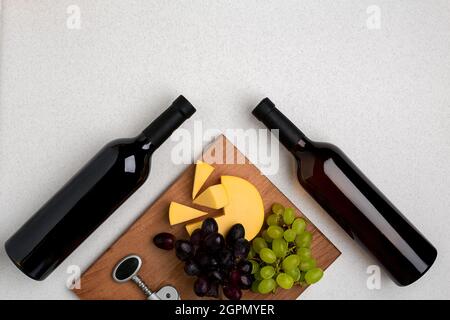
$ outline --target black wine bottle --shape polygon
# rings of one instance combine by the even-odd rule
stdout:
[[[267,126],[271,130],[278,129],[279,140],[296,159],[298,166],[297,176],[300,183],[309,194],[318,202],[351,237],[367,248],[381,263],[390,274],[392,279],[399,285],[403,286],[411,284],[422,276],[432,265],[437,255],[436,249],[365,176],[340,149],[331,144],[313,141],[309,139],[286,117],[281,113],[269,99],[265,97],[253,111],[253,115]]]
[[[186,98],[179,96],[168,109],[167,109],[140,134],[133,138],[116,140],[107,144],[46,203],[6,242],[5,247],[7,253],[18,268],[30,277],[36,280],[43,280],[99,226],[129,197],[145,182],[149,174],[152,154],[178,127],[196,111]]]

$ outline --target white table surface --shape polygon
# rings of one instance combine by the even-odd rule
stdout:
[[[4,241],[87,160],[110,139],[135,135],[179,94],[184,94],[199,110],[193,119],[203,121],[204,128],[263,128],[250,114],[250,109],[266,95],[314,140],[330,141],[341,147],[367,175],[437,247],[439,255],[432,269],[419,281],[409,287],[399,288],[382,273],[381,290],[368,290],[366,268],[376,262],[353,242],[301,188],[295,180],[292,157],[283,150],[279,173],[269,178],[342,250],[342,256],[327,270],[325,279],[302,294],[302,299],[407,299],[450,298],[450,164],[450,1],[396,1],[361,0],[337,1],[188,1],[50,0],[42,1],[3,0],[0,45],[0,234],[0,299],[77,299],[65,286],[68,265],[79,265],[84,270],[130,225],[186,167],[166,161],[175,142],[169,141],[155,154],[150,178],[133,196],[45,281],[36,283],[19,272],[7,258],[3,246]],[[68,5],[78,5],[81,15],[81,29],[69,29],[66,25]],[[368,5],[377,5],[381,11],[380,30],[367,27]],[[194,120],[183,126],[192,130]]]

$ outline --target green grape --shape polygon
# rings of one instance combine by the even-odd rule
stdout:
[[[300,283],[304,282],[305,279],[304,279],[306,272],[300,272],[300,279],[298,280]]]
[[[283,213],[283,220],[286,225],[291,225],[293,222],[295,218],[295,213],[293,209],[291,208],[286,208]]]
[[[311,253],[311,249],[309,248],[301,247],[297,249],[297,252],[296,252],[300,259],[300,261],[302,261],[308,259],[312,257]]]
[[[260,268],[258,262],[257,262],[254,260],[249,260],[252,265],[251,275],[252,274],[254,274],[258,272]]]
[[[265,240],[264,239],[260,237],[255,237],[252,242],[252,246],[255,252],[259,254],[261,249],[263,248],[267,248],[267,244]]]
[[[256,255],[256,253],[252,246],[251,245],[247,258],[250,259],[254,258]]]
[[[262,260],[267,263],[270,264],[274,263],[276,260],[276,256],[275,254],[271,249],[267,248],[262,248],[259,254],[261,259]]]
[[[286,241],[282,238],[278,239],[274,239],[272,243],[272,249],[276,256],[277,257],[279,258],[283,258],[286,254],[288,250],[288,245]]]
[[[261,277],[264,279],[268,279],[272,278],[275,274],[275,269],[271,266],[264,266],[260,271]]]
[[[259,271],[254,274],[253,275],[255,279],[256,280],[260,281],[263,280],[263,279]]]
[[[268,235],[267,230],[264,230],[262,234],[262,238],[268,243],[270,243],[274,240]]]
[[[284,239],[288,242],[294,242],[296,238],[296,234],[293,230],[289,229],[285,230],[283,235]]]
[[[316,260],[312,258],[308,258],[300,262],[299,267],[300,270],[303,271],[308,271],[316,267]]]
[[[267,228],[267,233],[271,238],[275,239],[282,238],[283,236],[284,230],[280,226],[276,226],[272,225],[273,226],[269,226],[268,230]]]
[[[251,287],[251,291],[255,293],[259,293],[258,289],[259,283],[262,281],[256,280],[254,281],[253,282]]]
[[[309,232],[307,230],[296,236],[295,242],[297,247],[310,247],[312,239],[312,234]]]
[[[306,272],[305,276],[305,280],[307,284],[313,284],[317,282],[323,277],[323,273],[322,269],[318,268],[314,268]]]
[[[286,271],[285,270],[286,274],[290,275],[293,279],[294,281],[298,281],[300,280],[301,274],[300,270],[298,268],[295,268],[291,269]]]
[[[259,283],[258,288],[259,293],[264,294],[266,294],[270,292],[276,288],[276,283],[274,279],[264,279]]]
[[[276,214],[272,214],[268,216],[266,220],[267,225],[278,225],[280,220],[279,217],[280,216]]]
[[[300,258],[297,255],[293,254],[285,258],[282,262],[282,267],[284,271],[292,270],[298,266],[300,262]]]
[[[281,273],[276,277],[276,281],[279,286],[284,289],[288,289],[292,288],[294,281],[294,279],[289,275],[285,273]]]
[[[276,283],[276,277],[277,277],[279,273],[276,273],[272,279],[274,279],[275,281],[275,286],[273,290],[274,291],[280,286]]]
[[[274,203],[272,206],[272,211],[274,214],[278,214],[279,215],[283,214],[284,210],[284,207],[282,205],[278,203]]]
[[[300,271],[300,279],[298,281],[302,286],[305,282],[305,276],[306,272]]]
[[[300,218],[296,218],[292,224],[291,229],[298,235],[305,231],[306,227],[306,222],[304,219]]]

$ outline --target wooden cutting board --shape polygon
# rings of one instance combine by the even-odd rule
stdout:
[[[174,251],[167,251],[159,249],[153,245],[152,240],[155,235],[161,232],[171,232],[179,239],[186,239],[188,235],[183,224],[171,227],[168,222],[168,208],[171,201],[176,201],[183,204],[195,207],[192,203],[191,194],[195,167],[191,164],[172,185],[137,219],[133,225],[85,271],[81,278],[81,288],[73,291],[82,299],[134,299],[141,300],[145,298],[143,294],[133,282],[121,284],[114,282],[111,276],[113,268],[121,258],[130,254],[137,254],[142,258],[143,262],[139,275],[153,291],[167,284],[174,285],[180,293],[182,299],[199,299],[193,292],[193,286],[194,278],[184,274],[183,265],[175,256]],[[285,195],[278,190],[265,176],[238,151],[236,147],[223,136],[219,136],[216,140],[202,155],[202,160],[212,164],[215,168],[213,173],[208,179],[200,192],[212,185],[220,183],[220,175],[233,175],[249,180],[259,191],[263,199],[266,215],[270,214],[271,206],[275,201],[285,206],[294,208],[299,216],[304,216]],[[313,234],[312,251],[318,265],[325,270],[340,254],[339,250],[310,222],[308,229]],[[262,295],[244,291],[243,299],[295,299],[306,289],[297,286],[289,290],[278,289],[276,294]],[[221,214],[220,210],[212,210],[196,207],[207,212],[212,216]],[[326,273],[321,281],[327,281]]]

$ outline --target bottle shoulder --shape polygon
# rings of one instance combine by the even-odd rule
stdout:
[[[132,146],[135,142],[135,138],[118,138],[109,142],[104,146],[107,148],[112,148],[117,149],[122,148],[128,146]]]
[[[333,144],[328,142],[313,142],[313,144],[314,148],[324,152],[336,153],[340,153],[342,152],[340,149],[340,148]]]
[[[297,151],[294,155],[297,161],[300,176],[304,179],[311,177],[314,173],[326,172],[326,167],[332,165],[349,174],[353,174],[353,172],[359,172],[356,166],[340,148],[333,144],[325,142],[312,142],[309,146],[302,151]]]
[[[111,141],[104,146],[97,156],[104,158],[108,158],[117,173],[122,171],[122,174],[126,174],[147,173],[149,170],[153,150],[149,150],[138,138],[120,138]]]
[[[343,154],[342,150],[338,149],[340,148],[335,145],[327,142],[319,142],[308,140],[304,144],[296,146],[292,151],[295,157],[299,159],[306,156],[308,157],[313,156],[322,158],[325,157],[325,158]]]
[[[138,153],[150,155],[155,151],[155,148],[151,141],[150,141],[141,135],[131,138],[121,138],[113,140],[107,143],[104,148],[115,150],[120,153]]]

